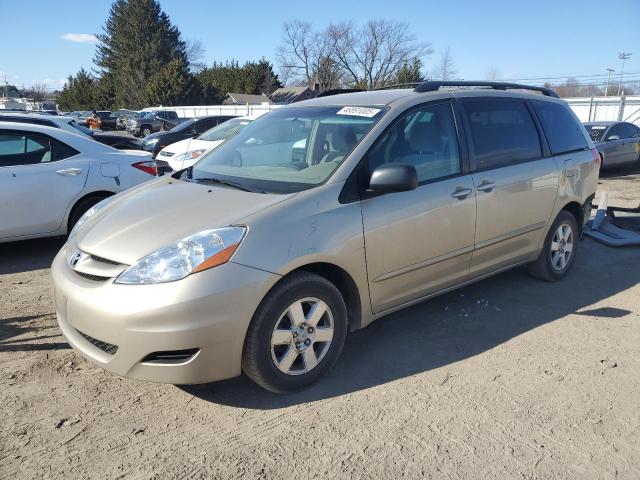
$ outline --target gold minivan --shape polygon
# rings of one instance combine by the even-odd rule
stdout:
[[[92,362],[121,376],[179,384],[204,383],[246,374],[257,383],[273,392],[287,392],[310,385],[335,365],[348,333],[406,306],[523,264],[534,276],[551,282],[566,276],[576,258],[579,238],[596,188],[600,158],[586,132],[566,103],[549,89],[491,82],[424,82],[413,88],[397,88],[320,97],[275,110],[255,121],[190,167],[106,199],[88,211],[80,220],[52,264],[55,305],[60,328],[71,346]]]

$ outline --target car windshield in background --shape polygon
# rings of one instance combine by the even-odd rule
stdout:
[[[71,126],[84,133],[87,134],[91,135],[93,132],[88,128],[82,125],[78,124],[75,120],[72,120],[68,122]]]
[[[603,140],[604,134],[607,129],[607,125],[584,125],[589,135],[594,142],[600,142]]]
[[[386,111],[385,107],[378,106],[372,107],[333,106],[329,107],[292,107],[274,111],[254,121],[235,136],[207,154],[187,173],[187,180],[202,181],[224,180],[249,190],[285,193],[301,191],[325,182]]]
[[[199,140],[212,141],[223,141],[234,136],[252,121],[248,119],[231,119],[221,124],[206,131],[198,137]]]
[[[180,123],[169,131],[172,132],[178,132],[182,131],[187,130],[193,127],[195,120],[193,119],[188,119],[181,123]]]

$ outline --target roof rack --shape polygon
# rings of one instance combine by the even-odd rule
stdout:
[[[485,87],[497,90],[504,90],[513,89],[537,91],[546,96],[559,98],[558,94],[549,88],[512,83],[485,81],[425,81],[416,86],[414,91],[420,93],[437,91],[442,87]]]
[[[347,93],[351,93],[364,91],[363,89],[357,88],[335,88],[337,89],[333,89],[325,91],[317,95],[316,98],[331,96],[339,94]]]
[[[393,89],[412,88],[416,87],[420,85],[425,82],[412,82],[408,83],[392,84],[386,86],[378,87],[369,90],[375,90],[373,91],[382,90]]]

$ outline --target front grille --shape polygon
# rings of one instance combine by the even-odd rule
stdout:
[[[95,261],[112,265],[122,265],[118,262],[116,262],[112,260],[107,259],[93,255],[90,255],[91,259]]]
[[[112,277],[108,277],[93,275],[77,271],[75,271],[76,274],[86,279],[94,281],[105,281],[110,279]]]
[[[159,177],[160,176],[161,176],[169,173],[173,171],[168,162],[162,160],[158,160],[156,157],[156,165]]]
[[[113,355],[117,352],[119,346],[101,341],[94,338],[78,330],[76,330],[80,335],[92,344],[101,350],[108,354]]]

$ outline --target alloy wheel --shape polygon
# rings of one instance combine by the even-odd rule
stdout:
[[[298,300],[291,304],[282,314],[276,323],[271,336],[271,356],[276,367],[283,373],[290,375],[300,375],[308,372],[315,368],[322,360],[330,348],[334,333],[334,326],[333,315],[328,305],[323,301],[317,298],[310,297]]]
[[[551,260],[552,268],[557,271],[563,271],[569,263],[573,251],[574,239],[573,230],[569,224],[564,223],[559,226],[554,234],[551,244]]]

